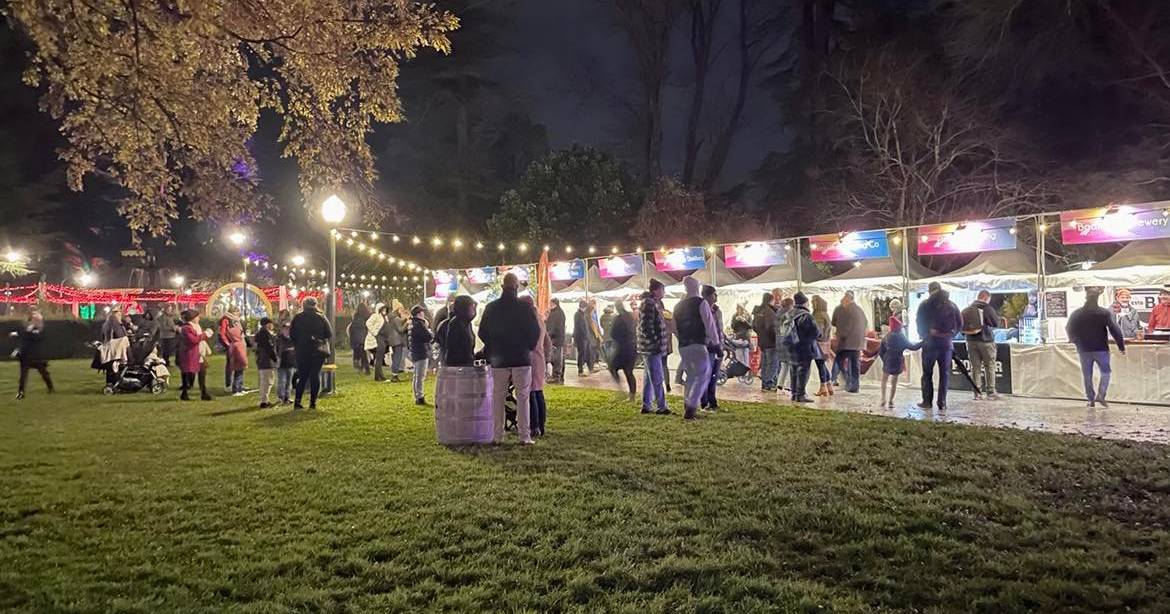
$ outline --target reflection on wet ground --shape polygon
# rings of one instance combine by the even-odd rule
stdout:
[[[902,418],[1075,434],[1101,438],[1170,443],[1170,407],[1113,403],[1107,408],[1088,408],[1084,401],[1064,399],[1045,399],[1003,396],[996,400],[973,400],[970,391],[951,391],[946,411],[920,409],[915,405],[921,400],[919,388],[899,386],[897,401],[892,409],[879,406],[880,388],[866,381],[858,394],[851,394],[838,390],[833,397],[805,405],[809,408],[843,411]],[[718,398],[740,401],[787,404],[787,395],[763,392],[758,384],[746,385],[735,380],[719,388]],[[566,374],[566,385],[617,390],[617,386],[605,371],[580,379],[571,367]],[[675,386],[673,396],[677,397],[682,386]],[[670,402],[673,407],[681,404],[676,397]],[[641,373],[637,373],[640,388],[642,380]]]

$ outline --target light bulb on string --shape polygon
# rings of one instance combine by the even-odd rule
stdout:
[[[588,253],[592,255],[593,254],[595,254],[596,250],[595,246],[592,246],[592,245],[588,247]]]
[[[417,235],[412,237],[412,244],[417,245],[421,243],[421,239]]]
[[[484,248],[484,244],[481,242],[477,241],[475,245],[476,250],[481,250]]]
[[[497,250],[501,252],[505,250],[505,244],[501,242],[497,244]]]

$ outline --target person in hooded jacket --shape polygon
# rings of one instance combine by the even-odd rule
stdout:
[[[793,300],[793,305],[787,316],[790,321],[788,325],[791,333],[779,342],[785,343],[790,362],[790,381],[791,401],[799,403],[813,402],[807,395],[806,390],[811,372],[812,361],[820,355],[818,346],[820,331],[809,309],[809,298],[802,292],[798,292],[790,299],[783,300]]]
[[[364,344],[365,351],[373,353],[374,371],[374,381],[381,382],[386,380],[384,373],[385,358],[389,350],[389,332],[388,321],[390,306],[381,303],[376,305],[375,310],[366,321],[367,334]]]
[[[405,368],[405,357],[409,331],[413,315],[404,308],[398,301],[394,300],[386,318],[386,337],[391,353],[391,381],[398,382]],[[427,316],[424,309],[424,318]]]
[[[227,391],[237,396],[245,395],[244,374],[248,366],[247,347],[243,325],[238,307],[231,307],[220,323],[220,339],[227,351],[227,370],[230,375],[230,384]]]
[[[206,344],[211,335],[211,331],[202,329],[199,323],[199,311],[189,308],[180,314],[184,324],[179,328],[176,359],[181,375],[180,400],[190,401],[189,392],[198,380],[202,401],[211,401],[212,397],[207,390],[206,379],[207,364],[204,353],[210,353],[210,347]]]
[[[259,406],[262,409],[274,406],[270,401],[270,396],[275,380],[278,357],[276,339],[275,323],[269,317],[263,317],[260,321],[260,327],[255,336],[255,349],[258,374]]]
[[[412,388],[417,405],[426,405],[424,389],[424,383],[431,354],[431,348],[434,338],[426,318],[426,309],[419,304],[411,308],[409,326],[407,336],[410,349],[410,358],[413,364],[413,384]]]
[[[475,335],[471,327],[476,315],[477,303],[469,296],[464,295],[456,297],[447,317],[442,321],[435,332],[435,339],[439,346],[439,361],[445,367],[472,367],[475,361]]]
[[[47,390],[50,394],[54,392],[54,386],[48,370],[48,362],[42,349],[43,340],[44,322],[42,314],[38,311],[33,311],[25,327],[19,331],[10,334],[18,339],[19,385],[16,400],[24,399],[29,370],[37,370],[44,381]]]
[[[278,322],[278,330],[276,344],[278,358],[277,369],[277,397],[283,406],[291,403],[291,391],[295,375],[296,359],[295,348],[290,335],[291,321],[291,316],[287,310],[282,310]]]

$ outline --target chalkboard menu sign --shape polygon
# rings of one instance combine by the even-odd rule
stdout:
[[[1051,318],[1061,318],[1068,317],[1068,313],[1067,292],[1063,291],[1046,291],[1044,294],[1044,304],[1046,317]]]

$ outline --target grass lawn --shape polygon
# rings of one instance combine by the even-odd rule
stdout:
[[[75,360],[52,365],[61,393],[48,398],[34,378],[29,399],[15,404],[16,366],[0,364],[0,611],[521,611],[734,612],[761,611],[1166,611],[1170,606],[1170,448],[1029,432],[926,423],[774,406],[727,403],[729,410],[693,425],[673,417],[642,416],[607,392],[551,387],[548,436],[536,445],[452,450],[435,444],[431,409],[414,407],[407,384],[360,382],[346,371],[340,398],[326,400],[317,414],[253,409],[257,396],[180,404],[175,394],[100,396],[100,375]]]

